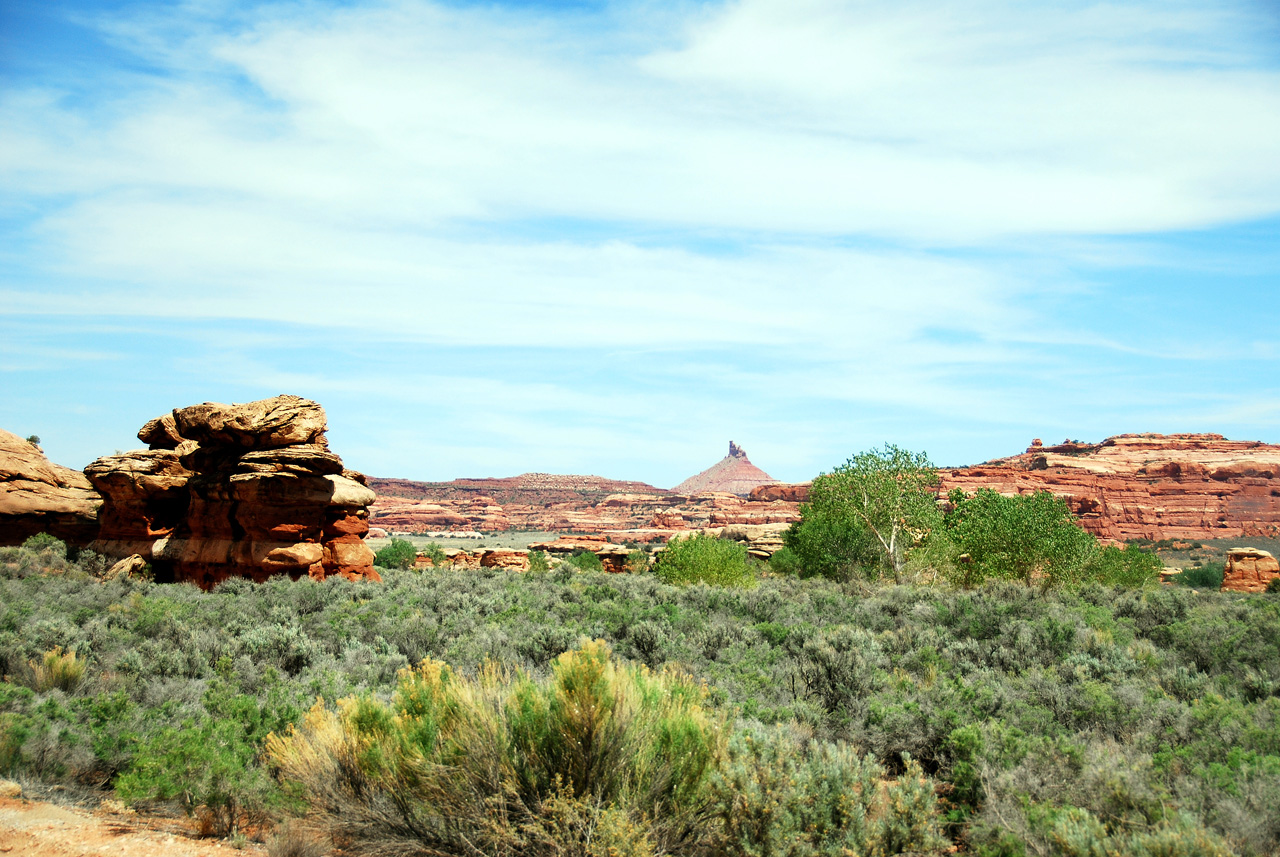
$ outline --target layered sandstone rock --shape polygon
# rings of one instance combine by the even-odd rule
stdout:
[[[83,546],[93,539],[97,531],[97,512],[102,500],[82,473],[49,462],[39,448],[14,434],[0,429],[0,545],[15,545],[38,533],[49,533],[71,544]]]
[[[86,467],[85,474],[104,498],[95,550],[113,556],[139,555],[150,561],[158,580],[190,581],[207,588],[226,578],[241,576],[260,581],[276,574],[321,578],[337,574],[354,579],[379,579],[373,568],[373,552],[362,542],[368,530],[368,507],[376,498],[359,473],[344,470],[341,459],[327,448],[324,410],[314,402],[294,396],[283,396],[236,406],[208,403],[180,409],[145,424],[138,436],[152,448],[101,458]]]
[[[1268,585],[1280,576],[1280,562],[1270,553],[1264,550],[1246,547],[1229,549],[1227,556],[1222,586],[1223,590],[1258,593],[1267,591]]]
[[[1136,434],[1111,437],[1096,445],[1070,441],[1051,447],[1036,442],[1022,454],[967,468],[941,470],[941,493],[958,488],[970,493],[984,487],[1008,495],[1047,490],[1065,498],[1086,529],[1106,539],[1208,539],[1280,535],[1280,446],[1227,440],[1218,434]]]
[[[754,501],[728,493],[706,493],[692,496],[669,493],[630,493],[609,495],[596,502],[560,502],[543,505],[513,503],[491,506],[491,498],[417,500],[382,492],[403,490],[378,479],[379,495],[371,511],[374,525],[388,532],[422,534],[465,531],[494,532],[510,530],[583,533],[641,540],[666,537],[673,532],[736,524],[789,523],[798,517],[798,503],[785,501]]]

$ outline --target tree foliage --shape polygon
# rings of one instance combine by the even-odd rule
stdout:
[[[662,582],[678,585],[701,583],[724,586],[754,586],[755,578],[747,564],[747,548],[740,543],[715,537],[704,533],[699,533],[689,538],[674,539],[657,556],[655,566],[657,576]]]
[[[926,454],[912,452],[887,443],[883,448],[861,452],[830,472],[814,479],[807,504],[801,507],[801,521],[790,530],[785,542],[813,572],[827,576],[844,576],[857,567],[877,566],[890,571],[896,581],[901,577],[907,553],[926,538],[941,522],[936,495],[938,477]]]
[[[384,547],[375,554],[375,564],[385,568],[396,568],[403,569],[413,567],[417,553],[412,543],[406,540],[393,538],[388,546]]]

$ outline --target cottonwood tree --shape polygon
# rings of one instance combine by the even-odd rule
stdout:
[[[1004,496],[984,487],[970,497],[957,490],[950,495],[953,510],[948,514],[948,531],[965,560],[961,566],[962,583],[968,587],[990,577],[1019,581],[1029,586],[1038,583],[1044,587],[1061,585],[1079,577],[1097,551],[1096,539],[1081,528],[1063,499],[1045,490],[1017,496]]]
[[[807,504],[801,510],[802,518],[789,534],[788,544],[803,560],[824,556],[830,568],[878,561],[891,570],[895,581],[900,579],[908,551],[927,537],[942,521],[937,505],[938,475],[925,454],[912,452],[887,443],[882,449],[873,449],[855,455],[844,464],[814,479]]]

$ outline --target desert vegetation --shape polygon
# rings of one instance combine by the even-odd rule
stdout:
[[[953,849],[986,857],[1037,855],[1268,855],[1280,848],[1280,598],[1154,585],[1154,557],[1139,547],[1101,548],[1049,497],[953,496],[945,507],[897,501],[892,490],[916,483],[894,477],[858,515],[818,498],[768,567],[747,557],[741,545],[704,536],[675,541],[652,562],[638,551],[623,574],[603,574],[583,556],[531,563],[531,572],[383,567],[383,583],[278,578],[261,585],[232,579],[209,591],[137,578],[105,579],[104,559],[42,536],[0,554],[0,771],[30,783],[106,791],[134,804],[174,802],[217,834],[278,830],[270,848],[282,854],[299,841],[327,843],[354,854],[754,855],[941,854]],[[922,460],[887,448],[870,454],[916,468]],[[858,497],[857,468],[849,467],[836,487]]]

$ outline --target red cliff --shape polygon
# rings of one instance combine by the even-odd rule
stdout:
[[[1185,538],[1206,539],[1280,535],[1280,446],[1229,440],[1218,434],[1134,434],[1114,436],[1094,445],[1070,441],[1046,447],[1037,440],[1023,453],[972,467],[940,470],[943,494],[957,487],[969,493],[985,487],[1007,495],[1047,490],[1064,497],[1085,528],[1099,536],[1116,540]]]

